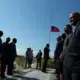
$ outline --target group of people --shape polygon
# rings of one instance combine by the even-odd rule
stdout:
[[[56,72],[58,76],[57,76],[59,80],[80,80],[80,13],[78,12],[74,12],[70,14],[70,23],[72,24],[69,24],[65,25],[64,32],[65,33],[61,33],[63,34],[57,38],[57,43],[56,48],[54,52],[54,59],[56,70]],[[7,37],[5,42],[2,42],[2,41],[1,37],[3,36],[3,32],[1,30],[0,33],[0,68],[1,66],[0,71],[0,77],[3,78],[5,77],[5,72],[7,68],[7,73],[8,75],[12,75],[13,68],[13,64],[15,59],[17,56],[16,47],[17,39],[15,38],[12,39],[12,42],[9,41],[11,41],[10,37]],[[50,50],[49,48],[49,44],[46,44],[46,47],[44,49],[44,61],[42,69],[42,72],[46,72],[46,70],[49,57],[50,59],[49,54]],[[31,66],[33,59],[33,50],[31,48],[27,48],[26,55],[26,63],[25,67],[26,67],[28,63],[28,68],[31,68]],[[35,67],[41,69],[42,52],[40,49],[38,53],[36,56],[37,62],[37,66]],[[75,26],[75,30],[73,31],[72,25],[73,26]]]
[[[58,80],[80,80],[80,13],[78,12],[73,12],[72,14],[71,12],[69,19],[71,24],[69,24],[65,25],[64,32],[62,35],[57,38],[57,43],[56,48],[54,52],[54,58],[55,62],[54,60],[55,64],[56,70]],[[73,27],[74,25],[75,29],[73,30],[72,26]]]
[[[15,38],[12,39],[12,42],[11,40],[10,37],[7,37],[6,40],[4,43],[1,38],[3,36],[3,31],[0,31],[0,77],[1,79],[5,78],[6,76],[5,76],[5,73],[7,71],[7,75],[12,75],[13,73],[12,72],[13,72],[13,64],[16,57],[17,57],[17,52],[16,52],[16,43],[17,43],[17,39]],[[10,41],[11,41],[11,42]],[[6,70],[7,69],[7,70]]]
[[[44,56],[41,50],[40,49],[36,56],[37,66],[36,64],[36,69],[40,69],[41,70],[42,68],[42,72],[46,72],[46,70],[49,57],[50,59],[49,55],[50,49],[49,48],[49,44],[46,44],[46,45],[43,52],[44,52]],[[27,48],[26,55],[26,61],[25,68],[28,67],[26,68],[31,68],[32,63],[33,59],[33,50],[30,49],[32,48]],[[44,62],[42,67],[42,65],[42,54],[43,56]]]
[[[41,63],[42,57],[42,51],[40,49],[39,51],[37,55],[36,54],[37,64],[36,68],[39,69],[37,68],[42,69],[42,72],[46,72],[47,65],[48,63],[48,59],[50,58],[49,55],[50,49],[49,48],[49,44],[46,44],[46,45],[43,52],[44,52],[43,57],[44,61],[43,66],[41,65],[42,61]]]
[[[43,51],[43,53],[42,52],[40,49],[37,55],[36,55],[36,59],[37,59],[37,66],[36,66],[36,69],[39,69],[42,70],[42,72],[46,73],[46,68],[47,68],[48,61],[50,59],[49,52],[50,52],[49,44],[46,44],[46,45]],[[43,60],[44,61],[42,66],[42,54],[43,54],[43,58],[44,60]],[[44,53],[44,54],[43,53]]]

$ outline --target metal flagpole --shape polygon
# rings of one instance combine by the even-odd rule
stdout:
[[[49,32],[49,46],[50,44],[51,35],[51,31],[52,21],[52,10],[51,12],[50,21]]]

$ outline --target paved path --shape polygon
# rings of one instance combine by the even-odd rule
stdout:
[[[55,76],[54,74],[53,74],[55,70],[53,69],[48,69],[47,72],[49,73],[43,73],[42,71],[34,69],[26,69],[28,70],[24,70],[24,74],[14,74],[14,76],[10,77],[8,75],[8,79],[4,79],[7,80],[54,80]],[[2,80],[2,79],[1,78],[1,80]]]
[[[42,71],[37,70],[33,71],[25,75],[24,75],[26,77],[34,78],[33,80],[50,80],[51,79],[51,80],[54,80],[55,77],[54,74],[52,74],[53,71],[55,71],[51,69],[50,71],[48,70],[48,73],[44,73]],[[52,76],[53,76],[53,77]],[[53,79],[52,79],[53,78]],[[32,79],[31,79],[32,80]]]

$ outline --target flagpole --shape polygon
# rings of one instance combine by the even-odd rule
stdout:
[[[51,12],[50,21],[49,32],[49,46],[50,44],[51,36],[51,32],[52,20],[52,10]]]

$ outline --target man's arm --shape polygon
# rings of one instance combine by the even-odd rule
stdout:
[[[16,59],[17,55],[16,45],[15,44],[15,49],[13,50],[15,50],[14,54],[15,53],[14,55]]]
[[[57,43],[56,48],[54,52],[54,60],[58,59],[57,58],[58,51],[59,47],[59,43]]]

